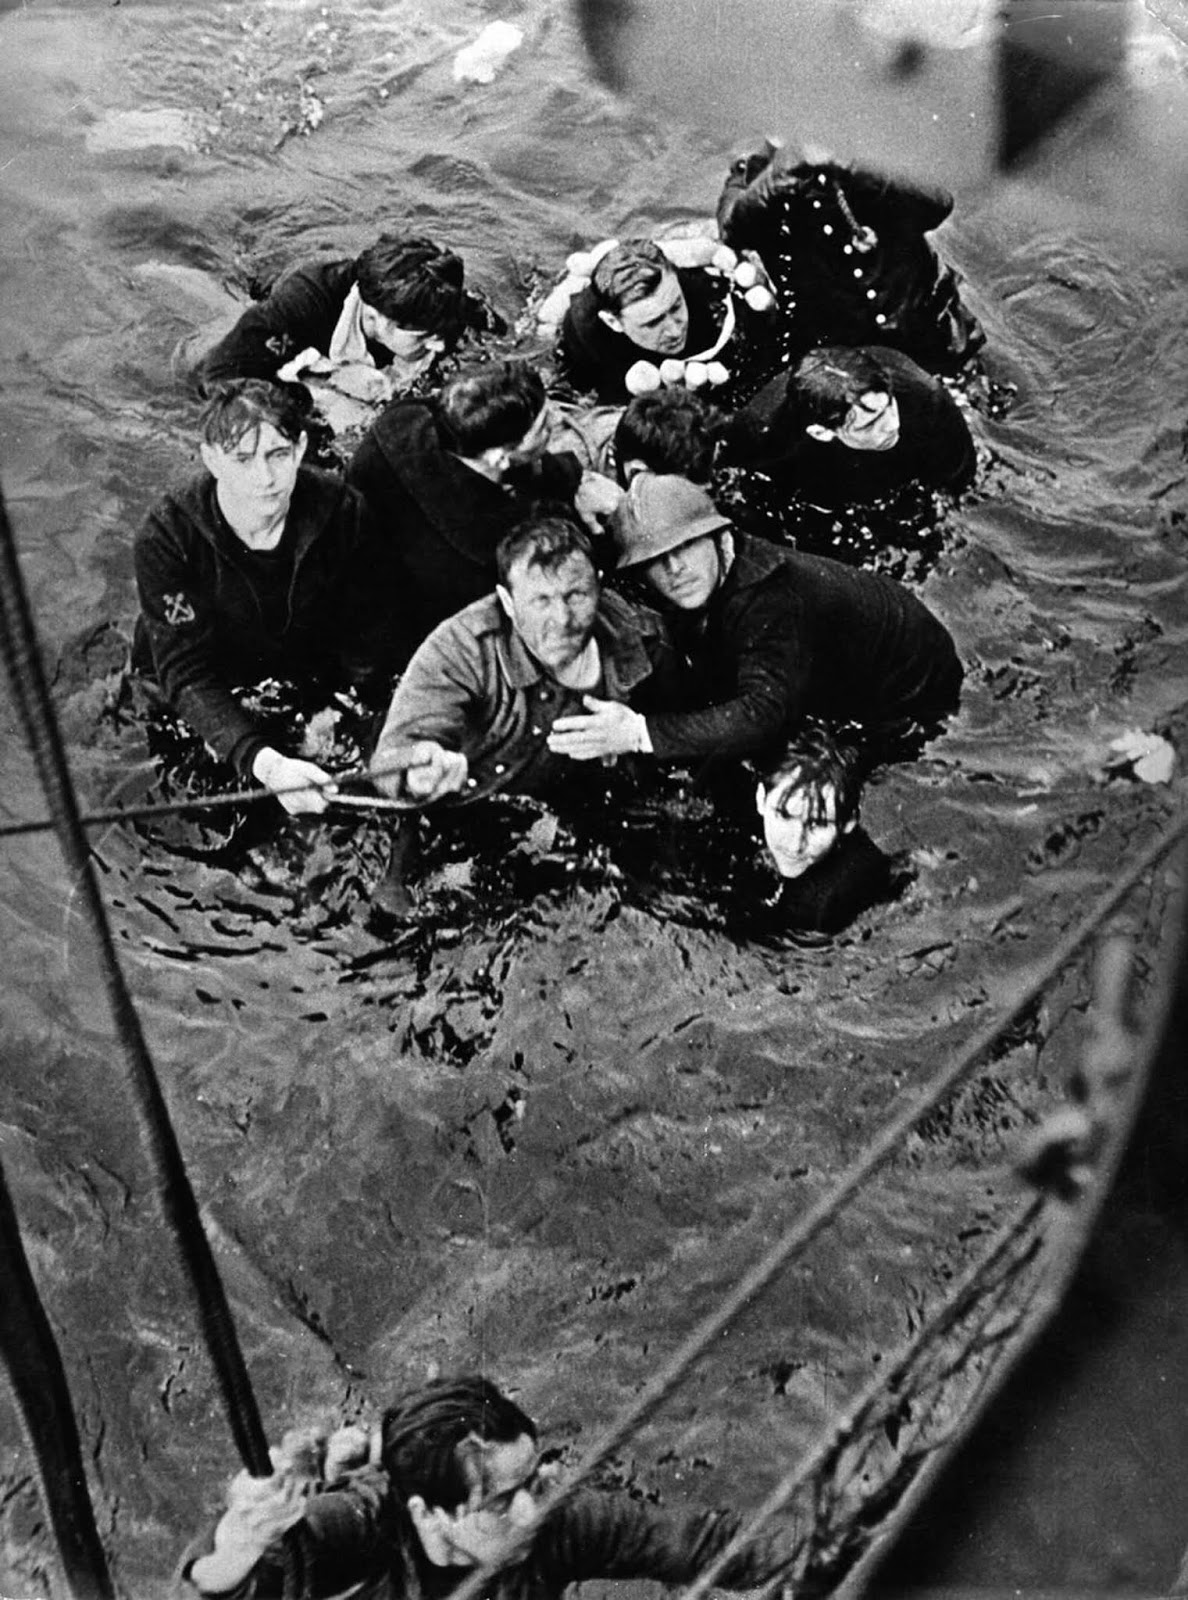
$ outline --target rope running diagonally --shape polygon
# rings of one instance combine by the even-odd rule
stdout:
[[[493,1575],[520,1556],[531,1541],[536,1525],[573,1493],[621,1443],[631,1436],[710,1346],[768,1284],[811,1243],[878,1170],[897,1153],[907,1135],[971,1074],[984,1055],[1019,1018],[1089,941],[1144,876],[1154,868],[1188,832],[1188,812],[1182,811],[1036,967],[1004,1014],[978,1031],[952,1061],[937,1072],[878,1133],[832,1188],[791,1225],[739,1281],[718,1307],[704,1318],[626,1408],[596,1436],[564,1484],[541,1499],[534,1522],[518,1532],[492,1562],[474,1571],[453,1594],[450,1600],[477,1600]]]
[[[79,815],[78,806],[37,643],[37,636],[11,525],[0,494],[0,647],[20,716],[54,817],[63,854],[75,877],[81,904],[95,941],[100,968],[160,1199],[183,1261],[231,1429],[244,1464],[254,1476],[268,1476],[273,1471],[267,1441],[226,1295],[205,1231],[157,1075],[120,964]],[[294,1555],[286,1575],[286,1590],[301,1582],[303,1563],[293,1544],[286,1545]]]
[[[700,1600],[717,1581],[728,1565],[791,1498],[857,1431],[865,1414],[887,1393],[896,1391],[901,1380],[910,1372],[911,1362],[963,1313],[992,1269],[1005,1259],[1038,1218],[1044,1202],[1034,1198],[995,1235],[989,1248],[984,1250],[935,1310],[922,1323],[896,1355],[889,1367],[872,1378],[802,1460],[780,1479],[731,1540],[683,1593],[683,1600]],[[767,1587],[773,1590],[782,1587],[782,1577]]]

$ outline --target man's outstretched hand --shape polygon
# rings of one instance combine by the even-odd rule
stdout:
[[[644,717],[621,702],[604,700],[587,694],[582,698],[588,713],[558,717],[548,737],[549,748],[555,753],[577,760],[589,760],[636,752],[651,753],[651,745]]]
[[[384,795],[392,799],[405,800],[414,805],[425,805],[463,789],[469,774],[468,760],[464,754],[446,749],[435,740],[415,740],[396,750],[378,751],[371,772],[372,780]]]

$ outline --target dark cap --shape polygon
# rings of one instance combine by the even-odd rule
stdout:
[[[707,492],[683,477],[644,471],[635,475],[608,524],[619,557],[616,566],[619,570],[651,561],[682,545],[731,526],[731,519],[719,512]]]

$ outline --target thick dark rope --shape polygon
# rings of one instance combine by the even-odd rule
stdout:
[[[69,1387],[54,1333],[41,1301],[23,1248],[17,1216],[0,1166],[0,1344],[14,1396],[37,1467],[44,1504],[69,1590],[79,1600],[114,1600],[115,1590],[95,1521]]]
[[[192,1294],[231,1430],[244,1465],[255,1476],[270,1476],[273,1470],[265,1434],[229,1306],[180,1151],[161,1087],[120,965],[79,815],[77,802],[37,643],[36,632],[9,519],[0,493],[0,647],[26,734],[55,820],[63,854],[74,875],[82,910],[90,925],[111,1010],[157,1191],[186,1269]]]
[[[939,1071],[886,1125],[827,1193],[787,1230],[734,1287],[717,1309],[705,1317],[632,1401],[592,1442],[565,1483],[541,1499],[535,1521],[512,1538],[494,1562],[478,1569],[457,1588],[450,1600],[476,1600],[494,1573],[503,1569],[527,1548],[539,1523],[557,1505],[570,1497],[597,1468],[655,1410],[695,1362],[771,1281],[816,1238],[870,1178],[899,1151],[907,1135],[974,1071],[984,1055],[1029,1008],[1140,881],[1188,832],[1188,813],[1181,813],[1036,968],[1005,1013],[975,1034],[954,1061]]]

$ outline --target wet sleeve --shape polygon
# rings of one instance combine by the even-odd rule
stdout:
[[[732,688],[719,699],[692,710],[647,714],[648,733],[655,755],[663,760],[714,755],[741,757],[758,754],[772,745],[804,714],[810,666],[806,620],[802,607],[791,588],[782,583],[770,583],[733,628],[732,646],[736,653]],[[728,671],[731,663],[721,662],[716,665]]]
[[[666,1584],[688,1584],[722,1552],[739,1530],[740,1518],[724,1511],[670,1512],[618,1495],[589,1492],[573,1496],[543,1528],[537,1547],[541,1564],[559,1584],[597,1578],[633,1579],[650,1578]],[[785,1571],[795,1551],[792,1541],[783,1533],[754,1541],[729,1563],[716,1585],[727,1588],[756,1587]]]
[[[909,220],[922,232],[927,232],[939,226],[953,212],[954,196],[941,186],[921,184],[906,178],[885,174],[874,169],[837,167],[827,170],[841,182],[843,191],[851,202],[860,202],[877,212],[892,213]]]
[[[360,494],[369,511],[376,534],[390,554],[399,547],[402,528],[409,514],[410,502],[407,494],[391,467],[373,429],[362,439],[346,469],[346,482]]]
[[[379,1488],[366,1483],[361,1487],[327,1491],[310,1497],[303,1522],[307,1586],[304,1592],[313,1600],[326,1600],[384,1572],[390,1554],[383,1528],[382,1494]],[[279,1600],[285,1593],[285,1555],[280,1541],[267,1550],[246,1581],[233,1590],[223,1591],[219,1600]],[[213,1547],[213,1528],[200,1547],[190,1547],[182,1560],[180,1593],[192,1597],[204,1593],[189,1579],[193,1564]]]
[[[381,535],[377,520],[357,490],[345,486],[337,515],[344,554],[343,576],[338,599],[337,634],[344,676],[369,700],[383,699],[390,689],[392,675],[409,654],[410,638],[406,587],[400,583],[394,550]]]
[[[459,626],[457,618],[448,619],[432,632],[415,652],[393,695],[372,760],[371,770],[378,787],[386,794],[385,775],[392,766],[394,753],[410,742],[429,739],[452,751],[466,753],[472,730],[480,727],[484,702],[482,669],[477,642],[469,631]],[[399,793],[399,782],[391,792]]]
[[[325,288],[315,276],[299,268],[284,275],[265,298],[249,307],[227,335],[208,353],[198,368],[197,378],[203,394],[224,380],[249,377],[274,379],[280,367],[295,354],[315,343],[327,319],[338,314]]]
[[[207,743],[218,758],[232,764],[247,777],[256,754],[267,742],[261,722],[241,707],[222,676],[219,665],[218,620],[211,597],[205,593],[170,527],[152,514],[134,543],[134,566],[139,599],[156,677],[174,711]]]

